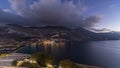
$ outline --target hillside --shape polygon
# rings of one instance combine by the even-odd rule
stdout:
[[[83,28],[79,28],[73,29],[61,26],[51,26],[35,27],[30,27],[26,26],[28,27],[12,24],[7,24],[7,25],[0,27],[0,37],[11,38],[15,39],[14,38],[20,39],[19,38],[33,37],[48,38],[48,39],[54,36],[59,35],[59,37],[63,38],[70,41],[83,41],[98,40],[116,40],[120,39],[120,34],[118,33],[108,32],[110,33],[95,33],[90,31]]]

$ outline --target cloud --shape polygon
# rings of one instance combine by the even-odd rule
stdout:
[[[83,17],[85,16],[83,14],[86,10],[87,12],[87,7],[83,5],[82,5],[81,1],[78,1],[75,5],[72,0],[61,2],[61,0],[43,0],[33,1],[33,3],[29,4],[31,3],[27,3],[31,0],[9,0],[9,1],[11,4],[12,8],[16,11],[17,11],[18,15],[19,15],[24,18],[30,21],[30,23],[28,22],[29,24],[38,25],[57,25],[61,26],[76,27],[88,27],[86,28],[94,26],[94,24],[96,24],[101,18],[98,16]]]
[[[18,15],[19,14],[25,15],[23,14],[28,11],[27,9],[27,5],[26,4],[27,0],[8,0],[11,4],[12,10],[13,8],[16,12],[17,10]]]
[[[20,16],[7,11],[3,9],[0,9],[0,24],[18,24],[18,23],[23,25],[28,24],[24,22],[29,22],[28,19],[26,19]]]
[[[87,18],[84,20],[83,21],[82,25],[80,26],[86,27],[90,27],[95,26],[95,24],[99,22],[99,20],[103,17],[99,16],[95,15],[97,16],[91,16]]]
[[[5,12],[11,13],[13,12],[9,9],[1,9]]]
[[[94,28],[91,28],[90,30],[97,33],[106,32],[108,32],[113,31],[107,28],[98,29]]]

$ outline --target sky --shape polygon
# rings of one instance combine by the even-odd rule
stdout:
[[[52,25],[56,25],[69,27],[76,28],[81,27],[86,28],[91,30],[100,31],[109,31],[111,30],[116,31],[120,31],[120,0],[0,0],[0,24],[15,24],[26,25],[35,26]]]

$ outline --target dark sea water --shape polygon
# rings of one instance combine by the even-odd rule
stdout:
[[[69,59],[76,62],[83,64],[95,65],[102,66],[109,68],[120,68],[120,40],[113,40],[109,41],[93,41],[89,42],[77,43],[61,44],[51,45],[31,46],[27,46],[23,48],[18,51],[20,53],[27,53],[31,54],[37,52],[44,52],[50,54],[58,61],[64,59]]]

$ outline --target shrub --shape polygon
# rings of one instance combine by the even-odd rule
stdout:
[[[63,60],[60,62],[60,66],[62,66],[62,68],[84,68],[84,67],[76,65],[75,63],[69,60]]]
[[[44,67],[48,65],[46,64],[54,65],[54,61],[52,57],[51,56],[44,53],[36,53],[38,54],[33,54],[31,57],[31,59],[36,61],[40,66],[44,66]]]

